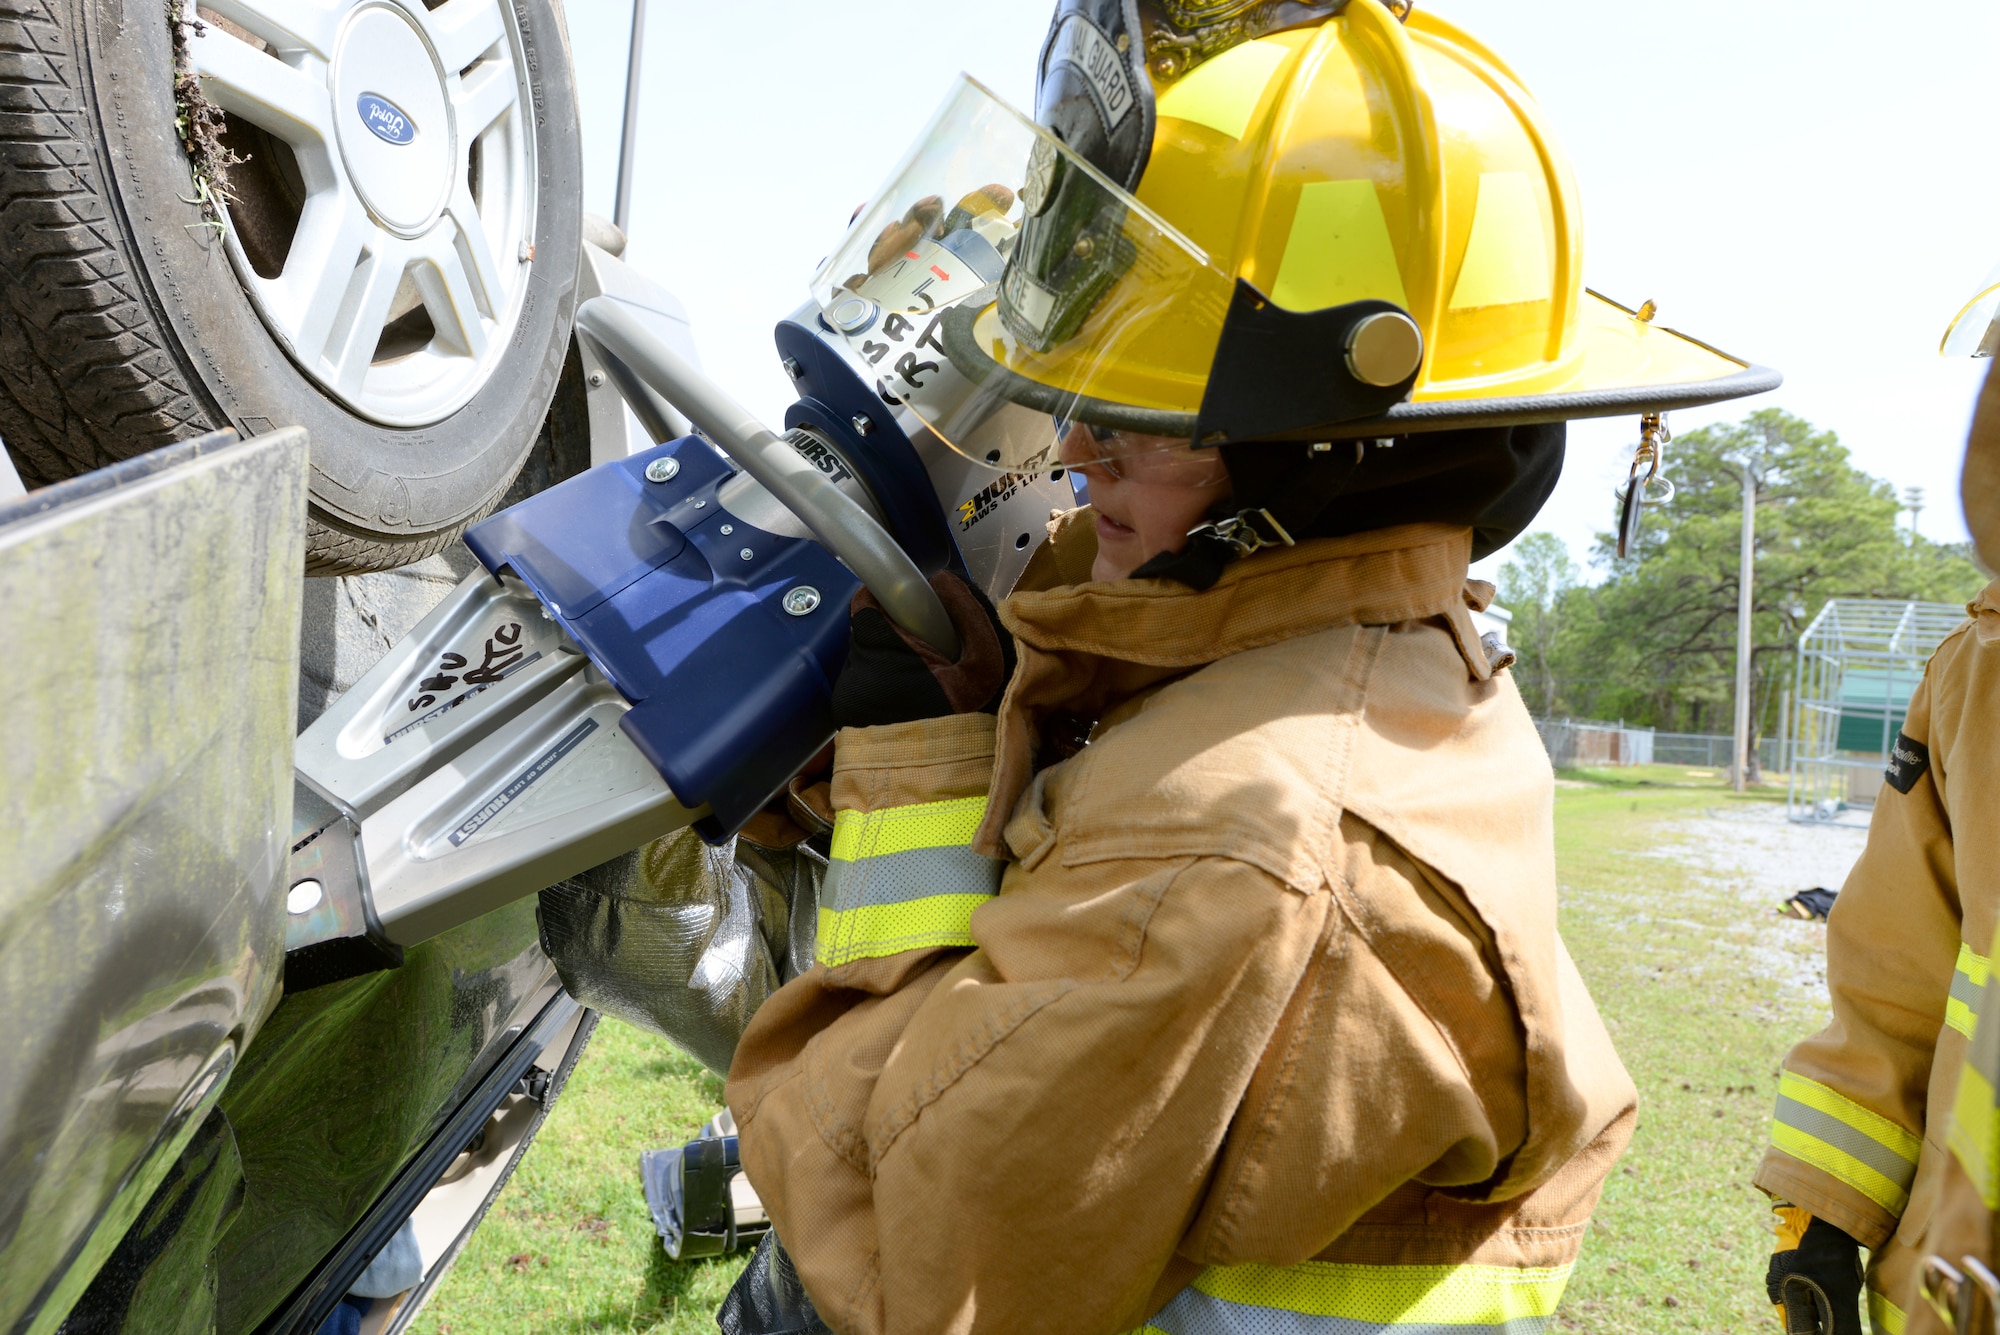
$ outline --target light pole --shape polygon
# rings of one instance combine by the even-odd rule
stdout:
[[[1752,742],[1750,728],[1751,690],[1755,508],[1757,476],[1750,458],[1746,455],[1739,463],[1742,486],[1742,518],[1739,560],[1739,589],[1734,731],[1734,745],[1731,772],[1732,788],[1739,793],[1747,791]]]
[[[1908,486],[1904,492],[1905,507],[1911,512],[1911,537],[1913,547],[1918,535],[1918,519],[1924,504],[1924,489],[1920,486]]]

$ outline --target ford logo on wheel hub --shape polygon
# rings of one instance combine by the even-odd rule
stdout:
[[[377,94],[363,92],[357,100],[357,110],[366,127],[379,138],[391,144],[406,145],[414,140],[416,133],[415,128],[405,113],[393,103]]]

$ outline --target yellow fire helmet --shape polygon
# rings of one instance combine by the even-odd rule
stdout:
[[[2000,361],[1988,371],[1973,417],[1961,479],[1961,495],[1965,518],[1980,560],[1991,570],[2000,570]]]
[[[1991,569],[2000,569],[2000,373],[1999,362],[1987,374],[1973,417],[1961,477],[1961,497],[1965,519],[1980,560]],[[1995,266],[1952,319],[1939,346],[1941,356],[1991,358],[2000,350],[2000,266]]]
[[[1066,436],[1065,461],[1255,441],[1322,441],[1658,412],[1767,391],[1780,379],[1584,289],[1579,201],[1569,166],[1541,111],[1503,61],[1441,18],[1374,0],[1252,6],[1217,0],[1125,4],[1063,0],[1044,55],[1039,125],[966,77],[814,280],[821,320],[880,376],[883,396],[907,404],[954,449],[1001,470],[1039,472]],[[1255,14],[1298,10],[1310,23],[1265,32]],[[1145,13],[1136,42],[1115,20]],[[1048,78],[1057,64],[1070,76],[1052,100]]]
[[[1951,321],[1940,344],[1940,355],[1952,357],[1992,357],[2000,347],[2000,266],[1996,266]]]

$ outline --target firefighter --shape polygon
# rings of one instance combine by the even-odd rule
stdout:
[[[1979,1017],[1951,1099],[1951,1121],[1944,1141],[1949,1152],[1934,1218],[1922,1241],[1925,1255],[1900,1306],[1912,1313],[1915,1330],[1944,1328],[1990,1335],[2000,1331],[2000,1278],[1995,1278],[1994,1215],[2000,1208],[2000,1042],[2000,1003],[1995,1002],[1996,985],[1990,969],[1976,1007]],[[1990,569],[2000,569],[2000,378],[1989,372],[1972,425],[1961,488],[1967,523],[1982,562]],[[1991,657],[1990,646],[2000,635],[2000,586],[1990,585],[1973,604],[1971,634],[1983,651],[1967,659]],[[1988,961],[2000,947],[2000,928],[1996,928],[1995,945],[1988,948]]]
[[[1867,844],[1829,914],[1826,954],[1833,1023],[1791,1050],[1782,1064],[1771,1142],[1753,1181],[1775,1200],[1778,1240],[1767,1275],[1767,1291],[1789,1333],[1859,1335],[1863,1302],[1876,1335],[1940,1330],[1932,1302],[1922,1301],[1926,1253],[1947,1264],[1930,1266],[1929,1288],[1948,1309],[1972,1253],[1965,1296],[1974,1299],[1981,1258],[1989,1258],[1985,1211],[1992,1206],[1992,1094],[2000,1034],[1984,1023],[1983,1066],[1967,1067],[1968,1048],[1985,1005],[2000,898],[2000,827],[1990,809],[2000,786],[2000,756],[1988,732],[2000,708],[2000,582],[1968,603],[1969,620],[1940,643],[1915,690],[1872,815]],[[2000,384],[1989,376],[1975,416],[1962,482],[1967,521],[1987,567],[2000,569]],[[1953,1176],[1971,1193],[1954,1198],[1946,1183]],[[1977,1230],[1968,1232],[1968,1205],[1977,1208]],[[1980,318],[1967,351],[1988,331]]]
[[[1444,21],[1372,0],[1323,5],[1064,1],[1050,30],[1033,125],[967,81],[822,271],[820,318],[946,441],[1004,475],[1067,468],[1086,481],[1093,506],[1064,515],[998,615],[950,574],[935,580],[966,646],[954,661],[901,634],[863,594],[835,699],[834,828],[813,964],[751,1018],[726,1084],[744,1166],[775,1226],[720,1315],[725,1331],[1038,1332],[1544,1329],[1554,1313],[1603,1181],[1631,1136],[1637,1095],[1557,934],[1551,769],[1496,643],[1482,643],[1470,615],[1492,595],[1466,568],[1525,528],[1556,482],[1567,417],[1712,402],[1775,380],[1583,291],[1577,199],[1567,165],[1533,101],[1498,58]]]
[[[1909,1329],[1934,1331],[1940,1328],[1994,1335],[2000,1299],[1994,1244],[1994,1213],[2000,1206],[2000,1099],[2000,1005],[1995,1002],[1996,985],[1990,969],[1973,1008],[1978,1014],[1970,1046],[1950,1098],[1950,1119],[1944,1141],[1947,1151],[1937,1205],[1919,1244],[1925,1254],[1897,1305],[1910,1316]],[[1967,524],[1982,562],[1990,569],[2000,569],[2000,378],[1989,373],[1972,424],[1961,488]],[[2000,586],[1989,586],[1971,606],[1970,647],[1955,660],[1969,676],[1964,694],[2000,690],[1991,662],[1993,641],[2000,640]],[[1993,333],[1991,300],[1975,321],[1958,321],[1953,330],[1967,346],[1955,350],[1948,334],[1946,351],[1976,351]],[[1981,758],[1961,741],[1955,754],[1958,793],[1967,789],[1967,774]],[[1992,707],[1967,717],[1969,722],[1992,715]],[[2000,943],[1985,952],[1989,962]],[[1981,296],[1993,294],[1993,279]]]

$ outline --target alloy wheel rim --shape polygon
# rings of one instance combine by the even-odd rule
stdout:
[[[533,257],[536,169],[527,66],[515,17],[501,0],[444,0],[434,6],[400,0],[206,0],[183,35],[204,95],[230,118],[230,138],[258,145],[231,174],[230,198],[216,203],[230,259],[260,318],[302,371],[326,393],[359,415],[389,426],[418,427],[441,421],[464,406],[492,374],[521,317]]]

